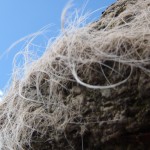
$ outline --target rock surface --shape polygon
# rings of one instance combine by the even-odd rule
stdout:
[[[68,101],[74,101],[79,104],[82,109],[80,117],[74,118],[74,123],[69,123],[65,129],[65,133],[59,133],[58,137],[45,143],[41,143],[33,142],[32,145],[35,149],[44,150],[49,149],[58,150],[56,149],[67,150],[73,149],[78,150],[142,150],[146,150],[150,149],[150,86],[150,77],[138,69],[134,69],[131,77],[128,82],[118,87],[113,89],[95,90],[90,90],[79,85],[78,84],[72,87],[71,91],[68,97]],[[125,24],[129,22],[134,21],[134,16],[140,13],[135,7],[139,7],[139,9],[150,9],[150,3],[146,5],[142,6],[138,5],[143,1],[133,0],[119,0],[107,9],[102,15],[101,19],[91,25],[95,33],[98,30],[109,30],[116,26]],[[122,13],[126,10],[132,10],[130,14],[126,13]],[[44,139],[48,139],[51,135],[50,136],[48,132]],[[116,17],[120,16],[120,19],[116,21]],[[114,80],[116,80],[117,76],[116,78],[114,74]]]

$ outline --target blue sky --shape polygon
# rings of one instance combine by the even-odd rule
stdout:
[[[67,4],[68,0],[14,0],[0,0],[0,98],[2,94],[1,90],[6,86],[6,84],[11,76],[12,70],[12,64],[14,55],[22,48],[22,45],[20,44],[7,53],[5,53],[8,48],[16,41],[28,35],[38,31],[43,27],[49,24],[54,25],[50,28],[51,30],[50,38],[51,37],[55,36],[59,33],[60,29],[60,23],[61,13],[65,5]],[[104,6],[108,6],[115,2],[117,0],[98,0],[100,1],[93,0],[89,0],[89,1],[86,7],[85,12],[88,11],[93,11],[100,8]],[[73,7],[71,11],[75,8],[81,8],[86,1],[87,0],[74,0],[73,3]],[[94,18],[95,20],[99,18],[103,10],[98,12],[94,14],[92,19]],[[38,45],[42,45],[43,43],[46,47],[46,39],[44,40],[38,40]],[[43,48],[42,51],[44,52]]]

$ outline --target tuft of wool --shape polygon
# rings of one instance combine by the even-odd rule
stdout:
[[[101,20],[92,24],[87,25],[83,27],[81,26],[87,17],[81,16],[72,21],[73,22],[67,21],[68,25],[63,30],[62,34],[54,41],[49,45],[42,57],[37,60],[29,63],[27,58],[22,68],[15,67],[12,78],[12,82],[8,92],[4,95],[3,100],[0,106],[0,150],[21,150],[25,149],[25,144],[30,147],[33,136],[35,132],[40,134],[41,137],[47,134],[47,131],[51,130],[51,140],[60,133],[64,132],[66,125],[73,122],[74,118],[80,116],[82,110],[80,106],[83,100],[82,94],[81,93],[77,100],[69,99],[69,93],[73,93],[77,95],[82,92],[82,89],[78,88],[78,86],[93,90],[99,90],[114,88],[126,83],[132,75],[133,70],[137,68],[149,75],[150,71],[149,67],[150,63],[150,13],[149,0],[139,0],[133,5],[129,5],[127,9],[117,15],[111,16],[104,14]],[[26,51],[22,53],[26,57],[26,52],[30,52],[29,45],[26,45]]]

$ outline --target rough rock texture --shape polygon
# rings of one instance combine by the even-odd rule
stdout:
[[[134,69],[133,73],[131,77],[128,82],[114,89],[97,90],[93,91],[78,85],[73,86],[71,90],[73,94],[70,93],[68,97],[68,101],[75,101],[81,105],[82,111],[81,116],[74,119],[77,124],[73,123],[68,124],[65,129],[65,133],[60,134],[57,138],[48,142],[43,143],[32,142],[33,149],[37,149],[42,150],[51,149],[58,150],[56,149],[67,150],[73,149],[78,150],[140,150],[146,150],[150,149],[150,84],[150,77],[138,69]],[[113,26],[120,25],[134,20],[134,16],[138,14],[138,10],[136,8],[134,14],[129,14],[125,15],[117,22],[115,22],[115,17],[118,17],[124,10],[129,9],[134,9],[134,5],[139,1],[135,0],[119,0],[114,4],[107,9],[102,15],[101,19],[91,25],[95,31],[104,29],[108,30],[113,28]],[[49,137],[49,133],[47,133],[47,137],[44,137],[44,140]],[[114,74],[114,82],[116,78]],[[148,8],[150,4],[146,6]],[[105,62],[111,64],[111,62]],[[96,75],[94,75],[96,81]]]
[[[150,34],[146,34],[143,30],[137,33],[138,37],[134,37],[134,22],[138,22],[137,26],[141,29],[138,16],[147,9],[150,9],[150,2],[147,0],[119,0],[104,12],[100,20],[89,25],[91,36],[99,53],[94,53],[91,49],[93,45],[83,36],[74,36],[80,40],[70,44],[66,42],[67,36],[64,39],[62,43],[57,45],[56,40],[56,47],[60,50],[49,55],[46,53],[49,57],[42,57],[48,59],[42,64],[45,59],[39,61],[37,66],[33,64],[33,69],[23,84],[16,83],[14,87],[19,93],[11,94],[6,98],[5,102],[0,109],[0,146],[1,150],[23,150],[77,150],[146,150],[150,149],[150,76],[149,72],[150,66],[149,56],[150,44]],[[106,39],[102,43],[96,40],[100,33],[104,35],[110,34],[114,36],[113,33],[119,34],[114,42],[112,36],[107,43]],[[78,76],[82,77],[82,81],[87,84],[80,82],[74,73],[74,68],[70,64],[77,61],[78,57],[81,57],[76,64]],[[115,49],[110,49],[106,57],[104,51],[99,51],[98,46],[105,50],[109,49],[109,45]],[[88,88],[88,85],[94,85],[96,87],[100,85],[104,86],[108,85],[108,88]],[[71,51],[61,51],[72,44],[74,49]],[[122,81],[127,81],[112,88],[110,85]],[[145,16],[149,22],[150,17],[148,12]],[[78,51],[79,55],[74,52],[75,47]],[[130,30],[131,34],[126,34],[131,26]],[[9,101],[9,97],[13,97],[13,101]],[[87,43],[84,48],[82,41]],[[149,23],[145,23],[150,30]],[[119,39],[125,35],[125,39]],[[73,55],[77,58],[68,57]],[[46,68],[45,70],[41,67],[42,65]],[[89,56],[95,59],[90,60]],[[47,70],[51,69],[50,74]],[[100,46],[104,42],[104,46]],[[130,50],[129,54],[126,50]],[[116,27],[114,32],[113,27]],[[141,39],[138,42],[137,38]],[[111,30],[110,32],[104,32]],[[103,37],[99,39],[103,40]],[[42,68],[40,72],[40,67]],[[9,92],[11,93],[11,88]]]
[[[150,100],[150,92],[149,94],[150,86],[150,80],[149,76],[142,73],[138,70],[135,70],[133,74],[131,79],[125,84],[114,89],[100,90],[90,90],[77,85],[72,87],[71,91],[75,90],[73,94],[70,93],[68,97],[68,101],[74,101],[80,104],[81,109],[82,109],[80,117],[74,118],[74,123],[70,123],[66,126],[64,134],[60,132],[56,138],[52,140],[47,140],[51,136],[51,132],[47,133],[46,136],[40,139],[35,136],[33,141],[31,145],[33,149],[44,150],[52,149],[57,150],[57,149],[66,150],[70,150],[71,148],[77,150],[82,150],[83,146],[85,150],[138,150],[146,150],[150,148]]]

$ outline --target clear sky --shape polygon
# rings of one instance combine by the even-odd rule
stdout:
[[[13,43],[21,38],[38,31],[43,27],[49,24],[53,25],[51,29],[52,31],[50,36],[52,37],[57,35],[59,33],[60,27],[60,23],[61,13],[65,5],[67,4],[68,0],[0,0],[0,98],[2,94],[1,89],[2,91],[11,76],[12,70],[12,64],[14,55],[21,49],[21,45],[18,45],[18,46],[7,53],[2,57],[2,55]],[[93,11],[100,8],[104,6],[108,6],[115,2],[117,0],[89,0],[89,1],[86,7],[85,11]],[[73,3],[73,7],[71,11],[75,8],[81,8],[82,6],[86,1],[87,0],[74,0]],[[95,13],[94,18],[95,20],[99,18],[101,14],[101,12],[105,10],[103,9],[104,10],[97,12],[99,13]],[[37,44],[41,45],[46,41],[39,40]]]

